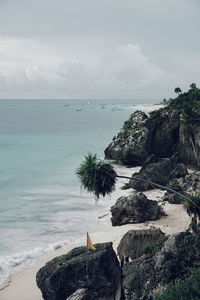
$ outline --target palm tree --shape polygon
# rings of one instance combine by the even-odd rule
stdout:
[[[182,91],[180,87],[176,87],[174,90],[174,92],[178,94],[179,95]]]
[[[77,169],[76,173],[81,183],[81,184],[84,188],[86,190],[93,193],[98,199],[100,195],[105,196],[106,194],[110,194],[115,188],[116,179],[117,175],[112,165],[103,161],[101,161],[97,159],[97,154],[93,155],[90,153],[86,156],[85,157],[85,161],[83,161],[78,169]]]
[[[191,89],[196,89],[197,88],[196,83],[191,83],[190,86]]]
[[[108,194],[112,193],[114,191],[116,182],[117,182],[117,178],[123,178],[133,180],[133,178],[126,176],[121,176],[116,173],[113,167],[110,163],[97,159],[97,155],[89,153],[76,171],[76,173],[84,189],[89,192],[93,193],[97,199],[102,195],[103,197]],[[152,186],[160,189],[169,191],[177,194],[182,197],[186,200],[192,203],[193,206],[200,212],[199,206],[194,202],[192,200],[189,196],[184,195],[176,191],[171,188],[161,185],[139,177],[134,177],[134,180],[138,180],[147,183],[151,184]]]

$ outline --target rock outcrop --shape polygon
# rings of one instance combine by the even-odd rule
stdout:
[[[116,204],[111,207],[111,212],[112,216],[111,221],[113,226],[122,225],[129,223],[139,223],[147,221],[154,220],[158,219],[163,213],[161,208],[156,201],[150,200],[142,193],[140,193],[134,192],[133,194],[128,196],[128,197],[123,196],[118,199],[116,203]]]
[[[155,112],[149,117],[144,113],[139,111],[134,112],[129,119],[125,122],[123,127],[118,134],[114,136],[113,140],[105,150],[105,159],[113,159],[121,162],[127,165],[143,165],[146,159],[153,154],[156,157],[163,158],[172,156],[173,154],[177,153],[180,161],[192,166],[196,168],[200,168],[200,123],[194,125],[188,126],[188,122],[184,121],[180,110],[176,109],[170,109],[166,108]]]
[[[123,274],[123,285],[125,293],[125,300],[141,300],[152,299],[157,294],[162,292],[167,284],[176,280],[181,280],[190,276],[190,269],[199,263],[200,255],[199,245],[200,239],[198,234],[184,233],[180,233],[171,236],[164,244],[161,250],[157,252],[152,256],[142,257],[124,265]]]
[[[157,183],[158,184],[166,186],[172,179],[177,178],[183,177],[188,174],[188,172],[186,166],[182,163],[177,163],[177,159],[175,155],[170,158],[164,158],[152,163],[145,163],[145,164],[138,173],[134,173],[132,176],[132,180],[131,181],[130,179],[129,186],[139,191],[143,191],[155,188],[152,184],[135,179],[133,178],[138,177],[142,179]]]
[[[122,238],[117,248],[117,253],[119,257],[121,264],[122,266],[124,262],[128,262],[130,257],[131,260],[133,260],[140,257],[141,256],[145,253],[145,247],[153,244],[159,239],[165,235],[159,228],[151,227],[150,229],[146,229],[146,230],[142,229],[138,230],[129,230]]]
[[[36,276],[37,284],[40,289],[45,300],[65,300],[72,295],[76,296],[76,290],[85,288],[90,291],[87,293],[87,300],[104,299],[109,299],[113,296],[113,292],[117,282],[120,278],[121,271],[117,257],[112,247],[112,243],[106,243],[102,244],[96,244],[95,246],[97,250],[90,250],[88,251],[86,247],[81,247],[75,248],[65,255],[56,258],[50,261],[43,267],[39,270]],[[87,250],[88,252],[88,277],[86,277],[86,260]]]
[[[112,142],[105,150],[105,158],[112,159],[123,162],[124,164],[131,165],[142,165],[145,160],[148,157],[147,146],[146,147],[148,134],[147,123],[148,118],[145,113],[140,111],[135,111],[130,117],[124,124],[124,125],[120,132],[114,137]]]

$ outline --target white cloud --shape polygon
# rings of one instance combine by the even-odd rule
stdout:
[[[0,63],[1,89],[8,92],[8,97],[10,97],[9,92],[10,88],[18,91],[19,97],[24,94],[30,97],[34,94],[36,98],[44,97],[45,91],[48,98],[51,92],[53,98],[59,89],[59,97],[80,97],[84,98],[90,95],[98,97],[100,90],[103,97],[115,97],[120,90],[124,96],[134,94],[137,89],[148,89],[149,86],[156,86],[160,83],[170,80],[170,76],[150,61],[142,52],[139,45],[118,45],[107,51],[100,60],[93,52],[93,63],[79,59],[77,53],[74,57],[67,60],[67,53],[60,57],[58,52],[52,51],[51,47],[44,44],[26,40],[0,40]],[[22,92],[20,96],[20,89]]]

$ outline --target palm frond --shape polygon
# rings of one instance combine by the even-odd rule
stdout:
[[[114,190],[116,181],[116,177],[117,175],[112,165],[103,161],[99,161],[96,154],[94,155],[93,156],[90,152],[85,158],[85,159],[77,170],[76,173],[81,183],[81,184],[86,191],[94,193],[97,198],[101,197],[100,196],[100,195],[104,196],[111,193]]]

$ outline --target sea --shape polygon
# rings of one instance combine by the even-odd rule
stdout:
[[[129,116],[138,106],[138,101],[124,100],[0,100],[0,284],[11,274],[16,271],[26,263],[35,259],[55,249],[71,243],[85,236],[86,232],[103,232],[103,223],[99,217],[108,212],[112,201],[109,197],[103,198],[96,202],[94,196],[83,191],[75,173],[80,163],[89,152],[97,154],[99,158],[104,158],[104,150]],[[144,106],[140,105],[139,107],[147,111],[152,109],[151,105]]]

